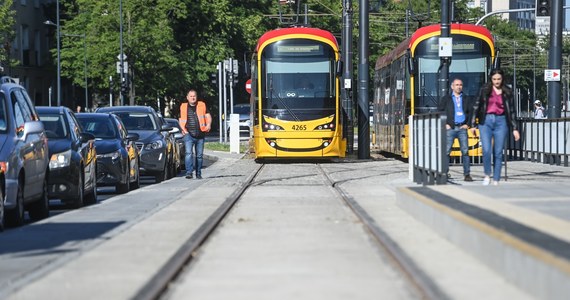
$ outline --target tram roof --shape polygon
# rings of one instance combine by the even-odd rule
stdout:
[[[259,40],[256,49],[257,52],[261,46],[269,40],[277,38],[285,39],[288,38],[294,38],[292,37],[287,37],[290,35],[304,35],[317,36],[334,42],[334,44],[338,44],[336,39],[333,34],[328,31],[316,28],[302,27],[294,27],[290,28],[282,28],[269,31],[262,35]]]
[[[418,44],[422,41],[431,37],[441,35],[441,24],[434,24],[417,29],[412,35],[411,37],[403,41],[395,48],[386,54],[378,58],[376,62],[375,69],[381,68],[391,63],[395,59],[404,54],[407,49],[409,49],[413,52]],[[491,34],[487,28],[478,25],[458,23],[452,23],[450,28],[451,34],[460,34],[472,36],[485,40],[492,47],[494,42]]]
[[[493,38],[491,34],[487,28],[479,25],[458,23],[452,23],[450,29],[451,34],[459,34],[471,36],[487,41],[487,42],[492,49],[493,46]],[[434,24],[428,26],[422,27],[416,30],[410,39],[409,45],[409,49],[413,52],[418,43],[424,40],[434,36],[439,36],[441,33],[441,24]]]

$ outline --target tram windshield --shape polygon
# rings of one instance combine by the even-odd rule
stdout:
[[[283,120],[300,121],[316,119],[329,116],[335,114],[336,100],[334,66],[334,53],[330,46],[313,41],[301,40],[286,40],[269,45],[262,55],[262,88],[263,94],[261,106],[264,115]]]
[[[440,61],[439,58],[418,58],[418,78],[416,92],[415,113],[423,113],[437,110],[438,100],[438,93],[439,87],[438,82]],[[457,78],[463,80],[463,94],[469,96],[475,97],[483,83],[485,83],[487,64],[487,57],[457,58],[454,57],[450,66],[449,77],[450,82]]]

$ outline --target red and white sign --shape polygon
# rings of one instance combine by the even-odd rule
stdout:
[[[544,81],[560,81],[560,73],[561,75],[560,69],[545,69],[544,77]]]
[[[251,88],[252,80],[250,79],[249,78],[246,82],[245,87],[246,91],[250,94],[251,94]]]

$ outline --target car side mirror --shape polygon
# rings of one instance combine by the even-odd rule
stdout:
[[[172,129],[173,128],[169,125],[162,125],[161,128],[160,132],[161,131],[171,131]]]
[[[39,134],[43,132],[44,132],[44,126],[42,121],[31,121],[29,122],[25,122],[23,128],[21,138],[22,140],[26,140],[27,136],[31,134]]]
[[[79,136],[79,140],[81,143],[85,143],[89,141],[90,140],[94,140],[95,138],[96,137],[92,134],[87,132],[81,132]]]
[[[138,133],[128,133],[126,137],[129,141],[135,141],[139,140],[140,137]]]

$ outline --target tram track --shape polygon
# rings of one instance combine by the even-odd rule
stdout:
[[[260,174],[266,165],[258,165],[236,190],[229,195],[226,199],[186,241],[176,252],[144,286],[138,290],[133,299],[159,299],[168,298],[171,292],[171,286],[176,286],[176,282],[181,279],[185,271],[189,267],[200,248],[212,235],[250,187],[264,185],[274,181],[289,180],[291,176],[272,178],[260,178]],[[411,293],[422,299],[450,299],[439,288],[390,237],[387,233],[380,228],[369,214],[347,193],[339,186],[340,182],[335,182],[320,164],[316,164],[316,175],[322,176],[322,185],[331,187],[331,192],[341,199],[340,203],[345,203],[362,223],[365,229],[377,243],[380,249],[388,259],[388,263],[396,272],[401,274],[403,279],[411,286]]]
[[[252,184],[265,165],[259,165],[234,192],[229,195],[226,199],[205,221],[183,244],[176,252],[163,266],[136,294],[132,299],[145,300],[160,299],[168,289],[170,284],[175,281],[177,277],[192,260],[196,252],[199,248],[206,241],[232,209],[243,194]]]
[[[416,264],[394,240],[383,230],[379,227],[371,216],[347,193],[340,187],[322,167],[319,163],[317,167],[333,189],[342,200],[354,213],[360,220],[367,230],[385,253],[390,259],[393,266],[397,268],[414,288],[421,299],[439,299],[443,300],[450,299],[448,295],[443,292],[431,278],[416,265]]]

